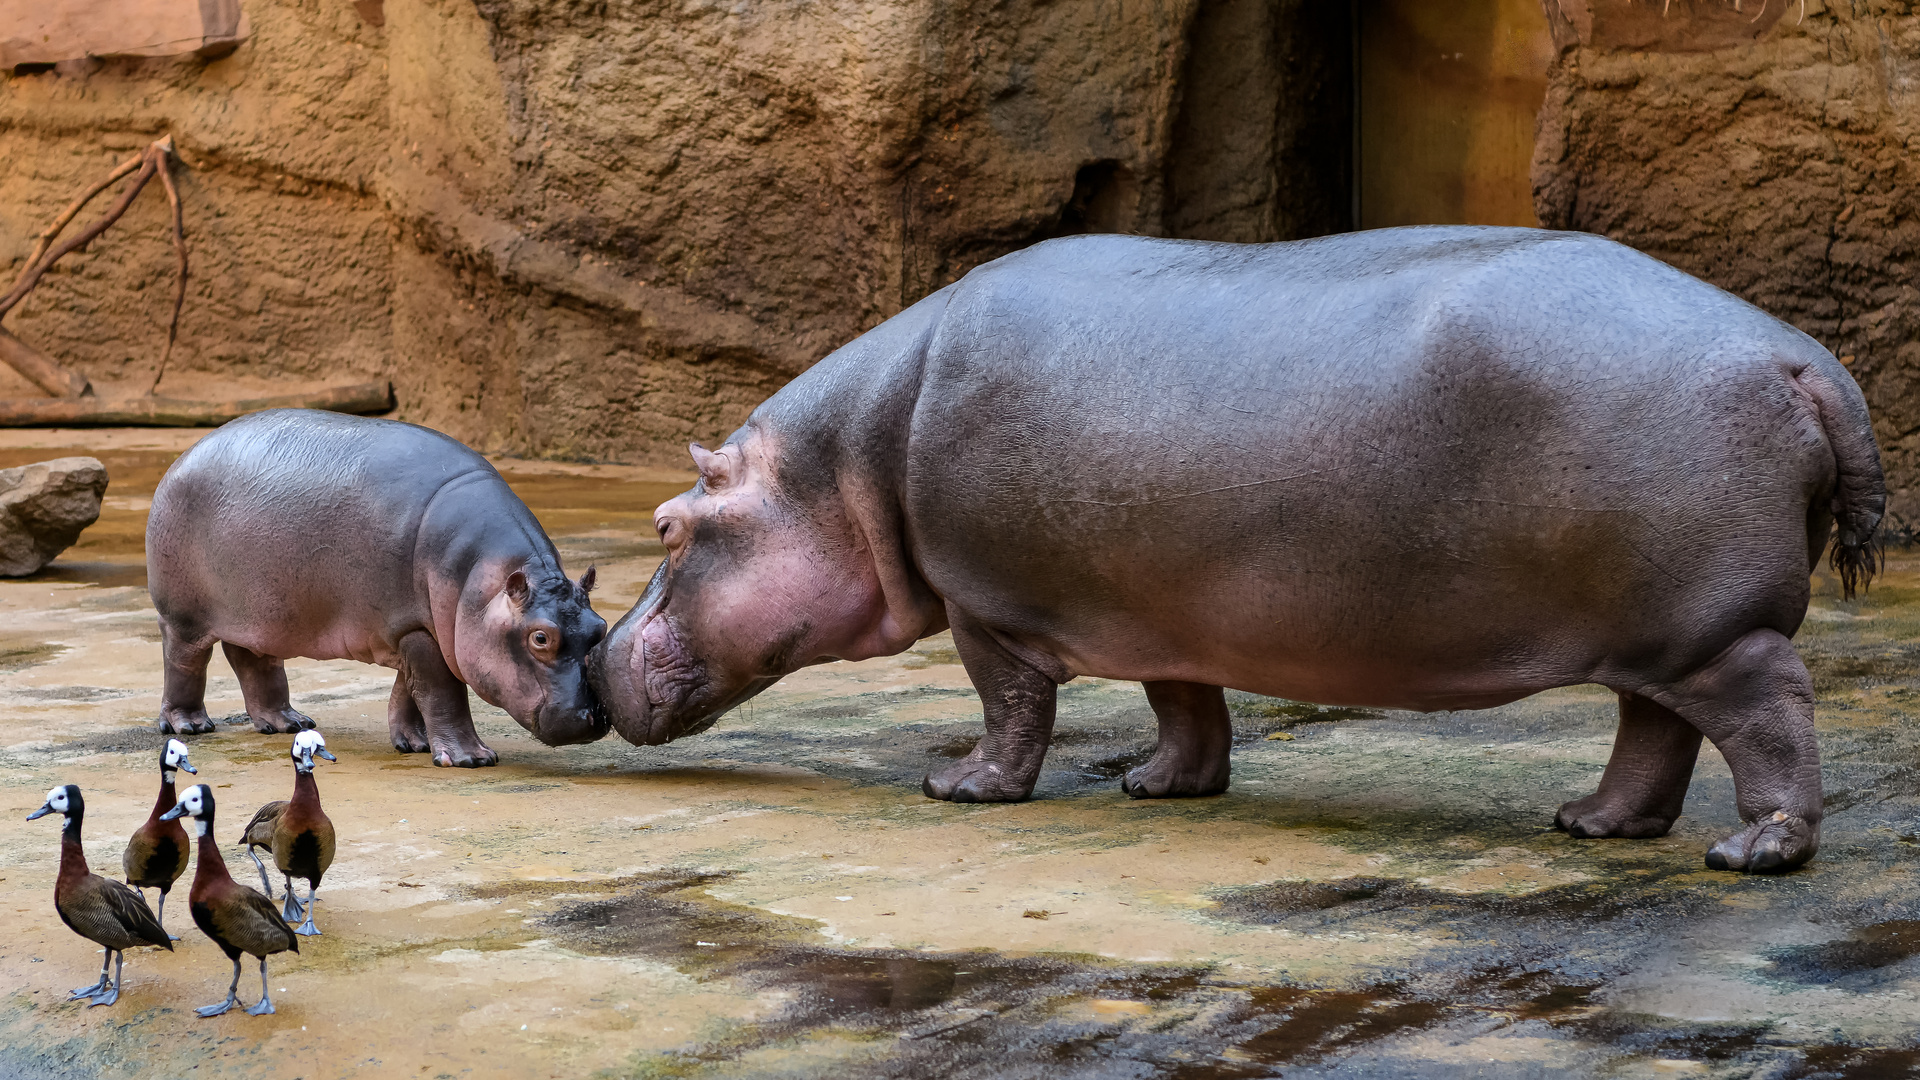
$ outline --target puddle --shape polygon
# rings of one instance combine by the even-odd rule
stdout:
[[[1850,977],[1870,973],[1899,964],[1920,952],[1920,920],[1894,920],[1866,926],[1841,940],[1775,951],[1764,972],[1770,976],[1808,984],[1821,985],[1846,981]]]
[[[0,635],[0,671],[16,671],[49,661],[67,651],[68,646],[60,643],[42,641],[30,635]]]

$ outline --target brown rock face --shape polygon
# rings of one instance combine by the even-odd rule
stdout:
[[[101,462],[91,457],[69,457],[0,470],[0,576],[25,576],[39,570],[77,540],[83,530],[99,518],[101,501],[108,486],[108,473]]]
[[[263,0],[248,6],[255,37],[224,61],[128,61],[14,77],[0,101],[0,154],[34,168],[0,175],[0,255],[20,258],[34,232],[87,180],[108,168],[127,129],[175,133],[196,267],[175,362],[183,379],[338,380],[391,376],[405,416],[495,450],[681,462],[686,441],[721,436],[778,386],[829,351],[979,263],[1044,237],[1092,230],[1266,241],[1348,227],[1351,49],[1346,8],[1293,0],[1091,0],[1085,3],[729,3],[671,0],[562,5],[528,0],[396,0],[356,6]],[[170,265],[156,199],[31,300],[11,323],[21,336],[108,387],[153,371]]]
[[[1873,2],[1851,7],[1795,2],[1744,0],[1737,14],[1732,3],[1673,1],[1666,30],[1650,30],[1661,6],[1616,0],[1546,0],[1562,46],[1539,122],[1533,175],[1536,211],[1547,226],[1601,232],[1720,285],[1800,327],[1841,356],[1868,393],[1893,493],[1892,510],[1909,522],[1920,521],[1920,386],[1920,299],[1911,283],[1920,262],[1920,222],[1915,218],[1916,152],[1920,120],[1920,17],[1904,6]],[[1565,14],[1584,10],[1584,27]]]

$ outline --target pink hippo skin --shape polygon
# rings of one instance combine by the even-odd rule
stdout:
[[[763,404],[718,451],[693,450],[702,480],[655,514],[668,555],[645,594],[587,661],[612,727],[634,743],[661,743],[705,728],[738,703],[802,665],[890,654],[948,626],[984,707],[985,735],[967,757],[926,776],[927,795],[960,801],[1022,800],[1032,792],[1050,738],[1056,685],[1080,674],[1142,681],[1160,724],[1156,751],[1122,782],[1135,797],[1208,796],[1227,787],[1231,730],[1221,687],[1323,703],[1428,710],[1488,708],[1554,687],[1598,682],[1619,694],[1619,736],[1597,792],[1562,806],[1556,823],[1577,837],[1659,837],[1679,815],[1703,734],[1726,756],[1745,827],[1706,853],[1711,868],[1775,873],[1814,855],[1823,808],[1810,679],[1791,643],[1809,604],[1809,575],[1839,521],[1833,558],[1849,593],[1871,575],[1885,487],[1863,397],[1845,370],[1810,337],[1723,292],[1601,237],[1521,229],[1426,226],[1249,246],[1108,236],[1053,240],[982,266],[830,356]]]
[[[575,583],[563,574],[557,551],[530,512],[483,457],[451,438],[411,424],[303,410],[278,410],[244,416],[206,437],[173,464],[155,492],[146,539],[150,592],[161,622],[165,681],[158,730],[180,734],[212,731],[203,700],[207,664],[217,641],[238,677],[249,716],[262,732],[286,732],[315,726],[291,706],[283,658],[352,659],[398,669],[388,711],[393,745],[403,752],[430,751],[436,765],[470,767],[496,764],[498,757],[476,737],[467,696],[468,685],[549,745],[602,738],[608,728],[583,677],[583,658],[606,630],[588,602],[594,570]]]

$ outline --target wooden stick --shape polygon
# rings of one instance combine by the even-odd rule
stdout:
[[[160,363],[148,391],[149,395],[155,394],[166,369],[176,340],[179,321],[185,298],[188,278],[188,254],[184,234],[184,224],[181,200],[170,171],[171,136],[154,146],[160,149],[158,173],[165,189],[171,208],[174,244],[178,261],[176,292],[166,343]]]
[[[77,214],[94,198],[108,187],[136,169],[144,161],[145,150],[115,168],[108,176],[91,187],[66,208],[50,225],[37,236],[34,248],[23,264],[21,279],[36,264],[40,257]],[[13,288],[18,288],[18,278]]]
[[[40,278],[58,259],[95,239],[121,217],[154,173],[162,155],[153,153],[151,147],[143,157],[143,163],[130,184],[107,212],[81,233],[47,252],[38,262],[30,266],[6,297],[0,299],[0,318],[4,315],[31,291]]]
[[[66,369],[30,345],[0,327],[0,359],[48,393],[63,398],[76,398],[92,393],[90,381],[83,375]]]
[[[157,397],[0,399],[0,427],[135,426],[190,427],[219,425],[248,413],[277,408],[305,408],[357,414],[385,412],[393,407],[391,384],[381,381],[332,388],[319,392],[217,401],[204,401]]]

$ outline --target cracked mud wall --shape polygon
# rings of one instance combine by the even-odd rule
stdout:
[[[1344,8],[1247,0],[769,3],[404,0],[346,5],[314,0],[252,0],[253,38],[226,59],[97,59],[17,72],[0,89],[0,260],[16,269],[35,232],[90,179],[162,132],[176,136],[195,270],[174,369],[181,381],[277,384],[391,376],[405,417],[430,423],[492,450],[679,463],[687,440],[720,438],[770,393],[829,351],[981,262],[1048,236],[1094,230],[1255,241],[1315,235],[1348,227],[1349,48]],[[8,325],[103,385],[140,388],[157,360],[173,273],[159,197],[146,195],[119,227],[58,271]]]
[[[1806,1],[1744,0],[1742,12],[1713,0],[1675,0],[1665,21],[1658,6],[1615,0],[1545,0],[1562,51],[1553,67],[1535,147],[1533,183],[1537,214],[1546,226],[1601,232],[1723,287],[1798,326],[1842,357],[1868,394],[1894,494],[1893,509],[1911,523],[1920,519],[1920,296],[1912,280],[1920,264],[1920,222],[1915,218],[1920,140],[1920,16],[1910,3]]]

